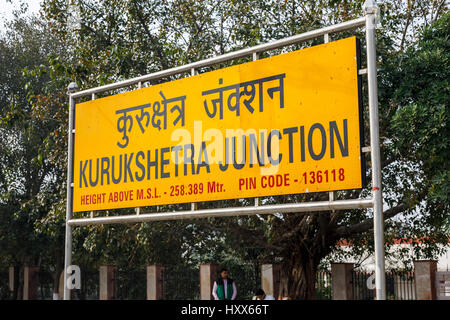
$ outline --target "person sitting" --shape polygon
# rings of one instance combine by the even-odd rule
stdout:
[[[261,288],[256,291],[255,296],[253,299],[254,300],[275,300],[275,298],[271,295],[266,295],[263,289],[262,290]]]

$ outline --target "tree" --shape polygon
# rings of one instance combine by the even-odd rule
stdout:
[[[0,254],[4,258],[3,262],[17,266],[45,264],[49,260],[58,260],[53,249],[62,252],[62,248],[50,238],[36,229],[36,221],[46,215],[48,200],[40,202],[37,195],[45,193],[52,194],[54,186],[54,177],[58,174],[47,161],[40,156],[40,146],[56,124],[52,119],[32,117],[33,105],[27,90],[33,87],[36,92],[41,92],[48,77],[43,74],[35,74],[33,78],[27,80],[22,74],[22,70],[46,63],[49,52],[63,56],[61,43],[49,33],[47,26],[36,17],[25,17],[26,7],[22,11],[16,12],[14,19],[6,24],[6,29],[0,40],[0,66],[1,70],[0,87],[0,149]],[[20,279],[16,279],[14,298],[18,293]]]
[[[448,125],[450,117],[449,73],[450,47],[448,29],[450,25],[450,14],[446,13],[432,25],[426,28],[417,44],[407,50],[395,75],[399,82],[399,86],[395,92],[390,106],[396,109],[390,133],[392,140],[393,150],[398,157],[414,165],[418,169],[412,178],[416,192],[424,195],[420,206],[421,214],[412,218],[413,230],[419,235],[426,236],[430,243],[448,241],[449,229],[448,221],[449,217],[450,167],[448,160],[450,155],[448,146],[449,138],[449,129]]]

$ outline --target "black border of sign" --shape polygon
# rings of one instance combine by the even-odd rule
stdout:
[[[359,74],[359,70],[361,70],[361,42],[356,36],[356,49],[357,71],[357,75],[358,97],[359,121],[360,137],[360,144],[361,178],[361,188],[365,188],[367,184],[366,167],[366,163],[365,154],[362,150],[364,144],[365,138],[364,140],[365,135],[364,124],[364,110],[362,88],[362,75]]]
[[[75,181],[74,177],[75,171],[75,141],[76,137],[75,132],[77,131],[73,131],[68,133],[72,135],[72,151],[71,149],[72,156],[72,160],[71,158],[72,164],[71,176],[72,178],[71,185],[68,187],[72,188],[71,193],[71,219],[73,218],[73,214],[74,212],[73,208],[74,204],[74,199]],[[72,130],[75,130],[76,126],[76,116],[77,102],[75,98],[74,97],[72,102],[73,106],[72,113],[73,122],[72,126]]]

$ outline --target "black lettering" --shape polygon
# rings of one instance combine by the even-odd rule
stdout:
[[[226,171],[228,169],[229,159],[229,138],[226,138],[225,141],[225,164],[222,163],[222,161],[219,161],[219,169],[222,171]]]
[[[348,138],[347,119],[343,119],[343,129],[344,143],[342,140],[341,136],[337,127],[336,121],[331,121],[330,124],[330,157],[333,158],[335,157],[334,148],[334,135],[336,132],[336,137],[338,142],[342,157],[346,157],[349,155],[348,142]]]
[[[144,180],[145,176],[145,167],[139,160],[140,156],[143,160],[145,159],[145,155],[143,151],[139,151],[136,155],[136,162],[137,168],[138,166],[141,171],[141,175],[138,175],[138,172],[135,172],[135,177],[137,181],[141,181]]]
[[[201,152],[199,154],[197,170],[196,174],[200,174],[199,173],[201,167],[206,167],[207,171],[207,173],[210,173],[210,169],[208,157],[207,155],[206,144],[203,140],[202,142],[201,148]],[[205,160],[201,160],[203,159],[203,155]]]
[[[314,160],[321,160],[323,157],[326,151],[326,135],[324,127],[319,123],[315,123],[310,129],[308,135],[308,147],[310,155]],[[313,134],[315,129],[319,129],[319,130],[321,134],[322,146],[321,150],[319,154],[316,154],[313,149],[313,144],[312,140]]]
[[[301,156],[301,161],[304,162],[305,160],[305,137],[304,126],[300,126],[300,138]]]
[[[192,174],[193,176],[195,173],[195,166],[193,158],[194,158],[194,148],[193,144],[186,144],[188,145],[184,145],[184,174],[186,177],[187,173],[187,166],[190,162],[191,166]],[[191,153],[189,157],[188,158],[187,151],[189,148],[191,151]]]
[[[165,154],[168,152],[170,152],[170,148],[168,147],[166,147],[161,149],[160,158],[161,156],[160,163],[161,161],[160,168],[161,174],[161,178],[166,178],[170,177],[170,173],[166,172],[164,172],[164,166],[168,164],[169,164],[169,160],[164,158]]]
[[[158,179],[158,149],[155,149],[155,160],[153,161],[151,161],[151,152],[149,149],[147,152],[147,180],[150,180],[151,175],[150,174],[151,170],[149,169],[152,167],[154,167],[155,171],[155,175],[154,179]]]
[[[129,174],[130,180],[130,182],[133,182],[133,175],[132,175],[130,167],[132,159],[133,159],[134,153],[131,153],[127,162],[127,154],[125,154],[124,163],[124,182],[127,182],[127,177]]]
[[[83,161],[80,161],[80,183],[79,187],[82,188],[82,182],[84,181],[86,187],[88,187],[87,179],[85,173],[87,166],[88,160],[84,161],[84,167],[83,165]]]
[[[270,131],[267,142],[267,149],[269,161],[272,165],[278,165],[281,161],[282,157],[282,153],[280,152],[277,160],[274,160],[272,157],[272,137],[275,133],[278,137],[280,141],[282,138],[280,131],[276,129]]]
[[[292,163],[293,161],[293,133],[299,132],[297,127],[290,127],[292,128],[287,128],[283,129],[283,134],[288,134],[289,153],[289,163]]]
[[[256,149],[257,158],[259,166],[264,166],[265,159],[264,146],[264,142],[265,138],[264,136],[264,132],[260,132],[260,147],[261,151],[259,151],[255,134],[250,134],[249,137],[249,167],[252,168],[254,163],[253,158],[253,153],[254,155],[253,149]]]
[[[233,145],[232,143],[233,149],[232,148],[233,157],[233,165],[235,169],[239,170],[243,168],[245,164],[246,160],[246,137],[244,134],[242,137],[242,161],[241,163],[237,163],[236,156],[236,137],[233,137]]]
[[[117,184],[121,182],[122,174],[122,155],[120,155],[119,158],[119,167],[118,165],[119,171],[119,176],[117,179],[115,176],[115,163],[114,156],[112,156],[112,169],[111,167],[112,174],[111,172],[112,182],[115,184]]]
[[[179,155],[179,151],[182,150],[182,146],[175,146],[171,148],[171,151],[174,152],[175,158],[175,177],[178,177],[178,173]]]
[[[110,163],[110,159],[107,157],[103,157],[101,160],[101,185],[105,185],[104,184],[103,176],[106,174],[107,182],[108,186],[110,184],[109,173]],[[104,164],[106,163],[106,169],[104,165]]]
[[[99,158],[97,158],[96,163],[96,180],[94,181],[92,181],[92,161],[90,158],[89,163],[89,178],[90,186],[94,187],[98,184],[99,176]]]

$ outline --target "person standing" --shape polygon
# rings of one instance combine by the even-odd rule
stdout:
[[[229,272],[225,267],[220,270],[220,274],[218,278],[214,283],[213,287],[212,294],[215,300],[235,300],[237,293],[236,285],[232,278],[228,278]]]

